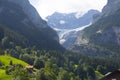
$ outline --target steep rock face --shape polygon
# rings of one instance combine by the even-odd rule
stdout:
[[[103,8],[102,12],[102,16],[103,14],[105,16],[114,14],[119,8],[120,10],[120,6],[119,3],[120,5],[120,0],[108,0],[108,1],[107,5]]]
[[[20,46],[28,47],[32,47],[34,46],[39,49],[54,50],[63,50],[62,46],[58,43],[59,39],[57,33],[47,25],[47,23],[43,20],[41,18],[33,6],[31,5],[30,4],[28,0],[0,0],[0,23],[5,29],[3,30],[6,30],[6,28],[10,31],[15,33],[19,35],[17,37],[22,36],[24,40],[23,41],[24,41],[28,41],[23,43],[25,44],[18,44],[16,43],[21,43],[22,41],[22,39],[21,42],[17,42],[13,41],[15,40],[13,37],[9,40],[13,40],[10,42],[12,42],[17,45]],[[9,35],[7,34],[7,36],[11,36]],[[16,35],[14,36],[16,37]]]
[[[120,22],[119,24],[120,18],[120,8],[119,4],[117,4],[120,0],[109,0],[107,5],[103,8],[103,12],[101,13],[102,15],[98,20],[89,27],[86,28],[83,33],[82,37],[78,38],[77,46],[74,46],[73,49],[76,50],[81,51],[82,53],[82,51],[87,54],[98,55],[96,54],[101,55],[106,55],[104,54],[110,55],[115,53],[118,54],[120,53]],[[81,49],[81,47],[83,48],[84,46],[84,49]],[[107,9],[108,8],[110,9]]]

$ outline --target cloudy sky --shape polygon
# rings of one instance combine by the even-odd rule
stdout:
[[[107,0],[30,0],[31,4],[33,4],[36,8],[38,11],[40,15],[44,20],[45,18],[45,17],[54,13],[55,12],[67,13],[74,12],[85,12],[89,10],[90,9],[96,9],[100,11],[101,11],[101,10],[103,7],[107,2]]]

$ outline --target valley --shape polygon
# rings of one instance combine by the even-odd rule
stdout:
[[[101,11],[101,12],[97,10],[91,9],[87,11],[83,14],[82,12],[78,14],[78,12],[62,13],[57,11],[50,15],[46,16],[46,20],[43,20],[36,9],[29,0],[0,0],[0,80],[102,80],[108,80],[114,77],[108,77],[112,74],[117,71],[119,75],[120,63],[120,21],[120,0],[108,0],[106,4]],[[119,76],[113,78],[115,78],[119,80]],[[37,4],[37,0],[34,4]]]

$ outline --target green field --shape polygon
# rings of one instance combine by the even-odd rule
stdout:
[[[95,73],[98,79],[102,79],[101,78],[105,76],[100,73],[101,72],[95,71]]]
[[[1,69],[0,70],[0,80],[11,80],[11,75],[6,75],[5,70]]]
[[[9,66],[10,62],[11,60],[13,64],[20,64],[24,66],[30,65],[28,64],[23,61],[12,57],[8,55],[1,55],[0,58],[0,62],[1,62],[5,65],[1,67]],[[4,68],[1,68],[0,71],[0,80],[11,80],[11,75],[7,75]]]
[[[2,55],[1,57],[0,55],[0,60],[4,65],[5,66],[9,66],[10,62],[11,60],[13,64],[20,64],[24,66],[25,66],[29,65],[23,61],[12,57],[8,55]]]

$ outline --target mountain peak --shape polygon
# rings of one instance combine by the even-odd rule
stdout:
[[[85,13],[81,12],[81,13],[76,12],[68,13],[62,13],[56,12],[51,15],[47,17],[46,17],[48,24],[52,27],[62,29],[72,29],[80,27],[87,25],[91,23],[93,19],[93,15],[97,14],[100,12],[96,10],[91,9],[93,10],[89,10],[89,11]]]

